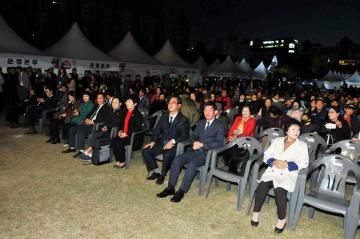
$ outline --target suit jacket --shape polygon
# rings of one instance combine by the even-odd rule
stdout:
[[[52,97],[47,97],[44,102],[45,103],[41,103],[40,106],[41,109],[46,110],[53,109],[57,107],[58,101],[56,97],[54,96],[50,96]]]
[[[152,142],[159,143],[163,144],[163,143],[168,141],[169,140],[174,139],[176,143],[185,140],[189,137],[189,132],[190,128],[189,121],[181,112],[178,112],[177,116],[176,116],[171,125],[169,125],[169,112],[165,112],[161,117],[158,123],[152,136]]]
[[[192,137],[193,140],[202,142],[205,145],[197,151],[202,152],[205,156],[207,152],[207,151],[213,149],[223,146],[225,143],[225,127],[224,123],[219,120],[215,119],[214,120],[211,124],[207,130],[205,130],[206,122],[206,120],[201,120],[197,125]]]
[[[101,108],[98,113],[96,119],[95,118],[94,123],[106,122],[107,118],[112,114],[112,109],[105,103]],[[95,113],[100,106],[101,105],[97,105],[97,106],[93,108],[92,112],[89,114],[89,118]]]
[[[105,120],[105,124],[108,130],[110,130],[114,127],[119,127],[119,125],[123,123],[124,119],[124,114],[126,114],[124,109],[121,108],[117,110],[112,110],[110,114],[109,113],[109,117]]]

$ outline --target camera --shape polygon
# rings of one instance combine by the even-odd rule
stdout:
[[[327,123],[326,125],[325,123],[325,128],[331,130],[332,129],[336,129],[336,124],[331,123]]]

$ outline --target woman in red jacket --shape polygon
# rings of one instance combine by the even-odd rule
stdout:
[[[224,88],[221,92],[221,96],[216,98],[216,101],[222,104],[223,105],[223,109],[226,110],[230,108],[231,106],[231,101],[228,95],[226,90]]]
[[[245,105],[242,110],[242,115],[237,117],[233,123],[228,133],[227,142],[233,141],[237,138],[244,136],[254,136],[255,132],[256,120],[253,118],[251,118],[251,113],[249,105]],[[235,144],[235,146],[231,148],[224,153],[224,157],[225,165],[228,166],[230,172],[238,174],[242,177],[244,175],[246,163],[249,158],[249,153],[247,149],[243,148],[238,148]]]
[[[230,128],[228,135],[227,141],[232,141],[239,137],[244,136],[254,136],[255,134],[256,121],[253,117],[252,119],[251,116],[250,107],[247,105],[243,107],[242,111],[242,115],[237,117],[236,118]]]

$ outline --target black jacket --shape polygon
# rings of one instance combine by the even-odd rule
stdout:
[[[325,121],[325,122],[321,127],[319,134],[324,137],[325,140],[327,140],[327,138],[330,134],[333,140],[329,142],[331,143],[335,143],[342,140],[349,139],[351,138],[351,131],[346,121],[345,121],[341,118],[339,118],[339,120],[342,124],[342,128],[338,128],[336,125],[336,129],[326,129],[325,126],[328,123],[334,124],[333,122],[329,120]]]
[[[101,108],[98,113],[96,119],[95,118],[94,123],[99,123],[103,122],[104,123],[106,122],[108,117],[112,114],[112,109],[105,103]],[[92,119],[93,114],[95,113],[100,106],[98,105],[95,107],[94,107],[90,114],[89,113],[88,118]]]
[[[169,112],[165,112],[161,117],[158,123],[152,136],[152,142],[159,143],[163,144],[163,143],[168,141],[169,140],[174,139],[176,143],[185,140],[189,137],[190,124],[188,119],[180,112],[178,112],[177,116],[176,116],[171,125],[169,125]]]
[[[124,144],[130,144],[131,136],[134,132],[142,130],[142,126],[143,120],[141,113],[135,108],[132,113],[130,119],[128,123],[128,130],[127,135],[129,136],[125,138],[127,142]],[[134,137],[133,146],[133,150],[137,150],[140,149],[143,143],[143,136],[142,134],[138,134]],[[122,113],[122,117],[118,126],[118,132],[124,130],[125,122],[127,111],[126,111]]]

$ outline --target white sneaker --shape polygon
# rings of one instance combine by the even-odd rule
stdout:
[[[69,146],[69,144],[65,144],[62,146],[67,147]]]

